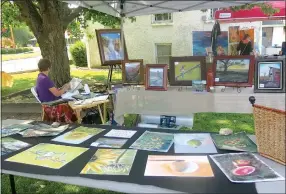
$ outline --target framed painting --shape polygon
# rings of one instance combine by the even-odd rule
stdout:
[[[252,87],[253,82],[254,66],[254,56],[217,56],[215,57],[214,58],[213,68],[214,80],[214,86],[219,86],[240,87]]]
[[[132,60],[122,61],[122,80],[123,84],[143,84],[144,82],[144,73],[143,60],[141,59],[139,60]]]
[[[125,41],[124,39],[124,50],[123,48],[123,44],[121,41],[121,30],[119,29],[104,29],[102,30],[96,30],[96,32],[98,44],[100,56],[101,61],[102,65],[110,65],[121,64],[123,60],[128,60],[128,56]]]
[[[280,58],[275,59],[259,59],[256,61],[255,68],[255,75],[254,92],[257,93],[285,93],[285,82],[286,78],[285,71],[285,58]]]
[[[170,62],[170,85],[173,86],[192,86],[192,81],[195,80],[206,80],[206,60],[204,56],[189,56],[187,57],[171,57]]]
[[[151,90],[166,91],[167,89],[167,77],[168,65],[166,64],[147,64],[146,66],[146,70],[145,89],[147,90]]]

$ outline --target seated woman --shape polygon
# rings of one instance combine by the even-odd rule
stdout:
[[[48,76],[49,70],[50,72],[51,65],[50,61],[47,59],[41,59],[38,63],[38,67],[40,72],[37,79],[36,87],[36,91],[39,99],[42,103],[54,101],[60,99],[62,94],[63,94],[70,88],[69,84],[65,84],[61,89],[56,88],[54,83],[53,82]],[[43,121],[59,122],[70,123],[77,121],[74,111],[70,108],[68,104],[64,103],[65,104],[61,104],[54,106],[42,105],[44,110]]]

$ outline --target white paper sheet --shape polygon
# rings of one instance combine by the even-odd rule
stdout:
[[[137,131],[129,130],[119,130],[113,129],[106,134],[104,136],[108,137],[112,137],[127,138],[131,138],[136,132]]]

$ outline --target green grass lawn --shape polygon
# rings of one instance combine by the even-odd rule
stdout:
[[[41,56],[41,52],[40,51],[38,52],[27,53],[13,54],[2,54],[2,61],[16,60],[21,59],[31,58]]]
[[[254,134],[254,127],[253,118],[252,114],[239,114],[217,113],[196,113],[194,119],[194,124],[193,129],[187,128],[183,128],[180,130],[206,131],[204,132],[218,132],[220,128],[230,128],[237,132],[244,131],[250,134]],[[47,194],[87,194],[100,193],[104,194],[109,193],[116,193],[114,192],[89,188],[66,184],[40,180],[21,177],[15,177],[17,193],[20,194],[32,193]],[[10,190],[9,177],[6,175],[2,175],[1,188],[2,194],[6,194],[11,193]],[[125,115],[125,123],[127,127],[131,127],[134,123],[136,115]]]
[[[31,72],[29,73],[15,74],[11,75],[13,76],[14,83],[12,87],[10,88],[8,87],[2,88],[2,96],[5,96],[10,94],[13,93],[28,89],[34,86],[35,86],[36,80],[38,73],[39,72]],[[73,77],[77,77],[83,79],[85,82],[90,83],[106,83],[108,74],[108,70],[82,70],[75,69],[71,70],[71,76]],[[115,71],[112,78],[113,81],[117,81],[121,79],[121,72]]]

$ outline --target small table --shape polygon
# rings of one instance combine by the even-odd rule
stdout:
[[[103,124],[107,123],[106,122],[107,113],[106,110],[106,104],[110,101],[108,100],[104,100],[102,101],[95,101],[91,103],[85,104],[75,104],[75,101],[72,101],[68,102],[69,106],[74,110],[76,114],[77,120],[77,121],[80,125],[82,121],[81,112],[84,109],[92,108],[97,107],[99,112],[102,123]],[[100,106],[101,105],[102,105],[103,103],[103,111]]]

